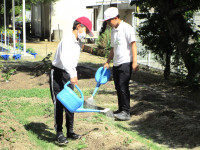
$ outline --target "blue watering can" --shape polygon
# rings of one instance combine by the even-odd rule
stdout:
[[[109,69],[102,67],[100,67],[97,71],[95,75],[95,79],[97,83],[95,90],[93,92],[92,96],[93,98],[96,93],[101,84],[103,84],[107,83],[110,77],[111,73]]]
[[[71,82],[69,81],[64,85],[64,89],[60,92],[57,94],[57,98],[65,107],[66,108],[71,112],[73,113],[76,112],[100,112],[105,113],[110,110],[107,108],[103,110],[89,109],[84,109],[83,107],[84,101],[84,97],[82,92],[78,86],[76,84],[75,86],[81,95],[81,98],[79,98],[75,92],[69,87],[68,88],[68,84]]]
[[[95,78],[96,82],[97,82],[96,86],[91,97],[87,99],[87,102],[90,104],[94,104],[94,102],[95,102],[93,98],[99,88],[101,84],[103,84],[107,83],[110,77],[111,73],[109,69],[102,67],[101,67],[96,71]]]

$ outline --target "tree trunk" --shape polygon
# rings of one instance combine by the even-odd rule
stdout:
[[[189,43],[189,38],[194,35],[194,33],[190,26],[185,19],[184,20],[183,14],[180,13],[172,16],[170,16],[170,12],[171,12],[176,9],[177,6],[174,5],[172,1],[168,0],[160,0],[159,3],[162,9],[160,9],[161,14],[166,18],[168,28],[170,37],[172,38],[178,53],[182,58],[188,71],[188,73],[187,78],[189,82],[194,81],[195,78],[198,73],[200,66],[199,67],[197,63],[195,63],[194,57],[191,56],[191,51]],[[167,75],[167,65],[166,67],[166,77]],[[166,62],[168,58],[166,58]]]
[[[164,73],[164,77],[167,81],[169,79],[170,71],[171,57],[171,56],[168,51],[166,54],[166,63]]]

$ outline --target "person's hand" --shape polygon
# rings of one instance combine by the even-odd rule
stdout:
[[[78,83],[78,78],[76,77],[70,79],[71,84],[77,85]]]
[[[138,63],[133,63],[132,66],[133,72],[135,72],[139,70],[139,68],[137,64]]]
[[[105,68],[109,69],[109,65],[110,64],[106,63],[104,64],[104,68]]]

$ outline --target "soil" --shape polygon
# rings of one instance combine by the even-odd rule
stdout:
[[[79,113],[75,115],[75,131],[83,136],[87,142],[87,147],[82,149],[98,149],[121,149],[125,150],[132,149],[152,149],[129,134],[127,132],[136,132],[141,136],[152,140],[159,145],[168,147],[168,149],[200,149],[200,99],[199,90],[194,92],[188,87],[179,86],[173,82],[173,79],[167,82],[163,80],[162,75],[158,72],[153,72],[141,66],[138,72],[133,74],[130,84],[131,98],[131,120],[123,123],[125,132],[120,131],[117,126],[110,126],[100,121],[92,124],[92,120],[94,113]],[[6,82],[0,77],[0,90],[6,89],[21,89],[44,88],[49,88],[49,82],[48,74],[45,73],[36,77],[33,72],[35,68],[41,60],[33,60],[35,61],[18,62],[17,72],[10,78],[9,82]],[[23,125],[16,121],[14,116],[11,112],[7,111],[8,118],[4,118],[4,122],[9,122],[15,125],[18,132],[18,138],[13,142],[9,143],[7,139],[16,136],[12,133],[5,135],[3,139],[0,138],[2,148],[6,146],[10,145],[10,149],[37,149],[38,147],[28,140],[24,141],[24,139],[28,139],[27,134],[24,134],[29,127],[23,127]],[[117,108],[117,98],[112,77],[109,82],[101,86],[95,98],[96,105],[105,108],[109,107],[113,110]],[[89,67],[88,64],[84,65],[84,60],[78,68],[79,78],[78,86],[84,91],[91,91],[95,88],[96,84],[94,77],[95,71],[101,63]],[[32,43],[27,44],[27,47],[40,47],[38,58],[43,57],[47,54],[46,46],[51,47],[47,51],[54,53],[58,43],[42,42]],[[30,118],[33,124],[39,128],[46,130],[50,130],[50,135],[55,136],[53,129],[53,121],[48,124],[47,127],[45,120],[53,116],[44,116],[44,118],[39,118],[41,124],[34,123],[36,119],[38,123],[38,118]],[[92,56],[86,53],[81,53],[81,59],[90,58],[100,59],[98,58],[100,57]],[[9,128],[9,124],[0,123],[0,128],[7,129]],[[54,138],[46,139],[43,137],[37,137],[48,142],[53,143]],[[17,63],[10,61],[8,66],[16,65]],[[32,99],[28,98],[22,98],[25,100],[32,102]],[[49,103],[50,99],[47,98],[43,103]],[[111,120],[113,124],[118,121]],[[70,142],[75,144],[74,140]],[[130,143],[126,142],[131,139]],[[4,112],[0,112],[3,116]],[[87,99],[89,95],[84,98]]]

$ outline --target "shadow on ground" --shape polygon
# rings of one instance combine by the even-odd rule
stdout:
[[[4,61],[1,63],[5,66],[3,67],[7,67],[6,71],[7,70],[14,68],[18,71],[27,73],[33,76],[39,76],[45,74],[47,74],[48,75],[50,70],[51,64],[52,63],[47,63],[45,64],[41,61],[32,62],[28,61]],[[78,78],[81,79],[87,79],[94,78],[96,71],[101,65],[102,64],[100,64],[82,63],[81,64],[77,66]]]
[[[133,130],[138,132],[141,136],[146,138],[151,139],[157,143],[166,145],[171,148],[189,148],[187,149],[195,148],[200,146],[200,106],[199,102],[191,100],[193,95],[184,94],[189,92],[187,88],[177,87],[174,85],[167,85],[162,76],[158,74],[154,74],[147,72],[141,70],[132,76],[132,80],[130,84],[131,96],[131,101],[135,102],[131,109],[131,115],[133,120],[130,123],[131,128],[124,128],[127,130]],[[40,123],[31,123],[25,126],[26,130],[30,130],[39,136],[37,137],[39,138],[53,143],[55,135],[48,131],[48,127],[44,124]],[[94,78],[95,73],[100,64],[95,65],[91,67],[87,64],[82,63],[81,65],[77,67],[79,79],[85,79]],[[30,73],[34,72],[34,66],[40,62],[22,62],[24,63],[9,62],[9,67],[13,66],[17,66],[17,71],[21,71],[25,72]],[[116,95],[115,91],[104,90],[100,90],[98,94],[109,94]],[[195,99],[199,99],[198,95]]]
[[[30,123],[25,125],[25,129],[28,131],[30,131],[34,133],[36,136],[37,134],[38,139],[52,143],[55,141],[55,134],[54,134],[47,130],[52,130],[52,129],[48,127],[48,126],[43,123],[36,122],[32,122]]]
[[[129,88],[135,92],[131,95],[131,99],[137,103],[131,108],[131,113],[132,117],[139,118],[133,120],[130,124],[131,128],[125,130],[136,130],[142,136],[148,139],[151,139],[157,143],[166,145],[172,148],[186,148],[191,149],[200,146],[200,107],[199,103],[191,100],[190,97],[186,97],[185,95],[179,94],[175,91],[170,88],[173,88],[159,86],[164,83],[162,83],[162,77],[152,75],[147,78],[146,75],[139,74],[139,78],[135,75],[133,82],[132,81]],[[137,84],[141,82],[143,84]]]
[[[55,142],[56,138],[56,135],[52,133],[49,131],[47,130],[53,130],[53,129],[48,127],[48,126],[43,123],[36,122],[32,122],[30,123],[25,125],[25,129],[28,131],[30,131],[36,135],[38,136],[36,137],[40,140],[46,141],[47,142],[52,143],[59,146],[60,147],[62,147],[62,145],[60,145]]]

